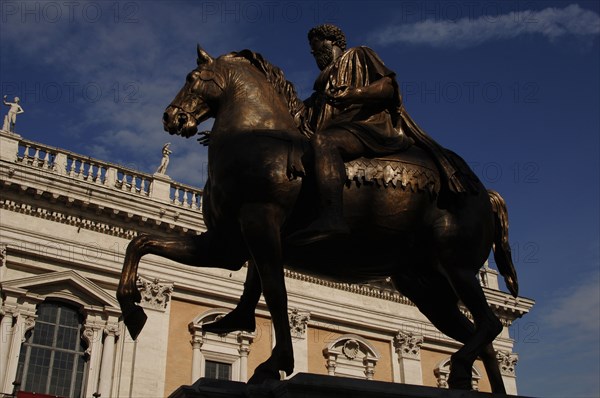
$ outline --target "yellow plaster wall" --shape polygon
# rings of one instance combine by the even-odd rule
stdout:
[[[188,324],[197,316],[211,308],[175,299],[171,300],[167,356],[167,366],[165,380],[165,387],[164,396],[168,396],[176,389],[182,385],[191,385],[192,354],[192,350],[190,342],[191,338],[191,334],[188,330]]]
[[[272,343],[271,331],[272,327],[270,319],[257,316],[256,319],[256,336],[250,347],[250,351],[248,357],[248,379],[253,375],[254,371],[258,365],[268,359],[271,353]]]

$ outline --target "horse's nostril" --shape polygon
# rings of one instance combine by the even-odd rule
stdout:
[[[178,123],[180,126],[184,125],[187,121],[188,119],[186,114],[184,114],[180,113],[179,115],[178,113]]]
[[[163,115],[163,122],[167,123],[169,120],[169,114],[166,112],[164,112]]]

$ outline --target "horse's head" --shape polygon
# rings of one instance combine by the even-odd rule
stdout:
[[[198,45],[197,50],[198,57],[197,62],[198,66],[187,75],[185,84],[171,103],[166,109],[163,115],[163,121],[164,129],[171,134],[176,134],[186,137],[190,137],[196,134],[198,124],[213,116],[214,110],[212,108],[221,94],[223,93],[225,81],[222,72],[218,71],[216,66],[217,62]]]

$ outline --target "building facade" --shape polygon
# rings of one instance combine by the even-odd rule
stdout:
[[[254,333],[236,332],[221,336],[203,332],[203,326],[233,309],[241,293],[246,269],[237,272],[189,267],[154,256],[145,256],[140,263],[138,284],[149,321],[135,342],[125,330],[115,296],[126,246],[131,239],[141,233],[168,235],[198,234],[205,230],[201,211],[202,189],[175,182],[163,174],[146,174],[128,168],[31,141],[13,133],[0,130],[0,281],[1,285],[0,396],[16,393],[23,398],[33,393],[64,397],[163,397],[203,376],[246,381],[256,367],[270,355],[274,334],[265,303],[262,299],[256,312],[257,328]],[[286,281],[289,297],[289,316],[295,354],[295,371],[447,388],[450,355],[461,345],[437,331],[412,303],[393,289],[388,282],[365,285],[334,283],[286,270]],[[513,321],[529,311],[534,302],[499,291],[496,271],[485,266],[479,275],[489,302],[506,327],[494,343],[508,393],[517,393],[515,366],[518,358],[507,329]],[[491,391],[482,363],[477,361],[473,369],[475,389]]]

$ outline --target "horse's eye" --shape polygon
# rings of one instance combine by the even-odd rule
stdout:
[[[189,83],[194,81],[197,80],[198,76],[198,72],[196,71],[192,71],[187,75],[186,80]]]

